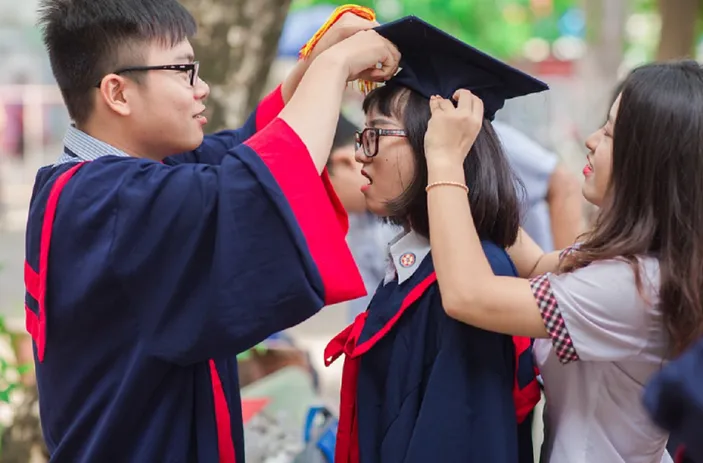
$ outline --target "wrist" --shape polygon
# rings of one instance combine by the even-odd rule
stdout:
[[[300,82],[306,73],[311,63],[309,59],[305,60],[299,60],[293,69],[283,81],[281,87],[281,93],[285,104],[287,104],[290,100],[297,89]]]
[[[310,69],[314,68],[323,72],[329,73],[332,78],[341,80],[346,84],[350,71],[347,61],[341,57],[331,49],[333,51],[327,50],[318,55],[310,66]]]
[[[446,156],[448,155],[437,156],[431,155],[426,157],[427,166],[429,171],[452,172],[460,172],[463,177],[463,160],[459,160],[457,156]]]
[[[428,161],[428,184],[439,182],[453,182],[465,184],[466,180],[464,172],[463,165],[455,162],[435,160],[433,161]]]

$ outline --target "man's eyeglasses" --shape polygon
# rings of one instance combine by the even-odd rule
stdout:
[[[187,73],[190,84],[192,87],[198,77],[199,69],[199,61],[192,62],[194,63],[180,64],[149,66],[137,66],[124,68],[111,73],[119,75],[121,74],[131,72],[142,72],[156,70],[163,70],[181,72]],[[96,85],[96,88],[99,88],[102,82],[102,78]]]
[[[407,132],[404,130],[396,129],[365,128],[364,130],[355,132],[356,149],[363,147],[364,154],[368,157],[373,157],[378,154],[379,142],[379,138],[382,136],[407,137]]]

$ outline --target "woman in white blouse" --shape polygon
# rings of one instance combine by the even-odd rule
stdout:
[[[586,199],[602,209],[596,223],[576,247],[562,253],[544,254],[525,234],[509,252],[521,276],[530,280],[494,276],[482,252],[464,189],[462,163],[481,126],[482,102],[468,91],[457,92],[458,107],[438,97],[431,100],[432,117],[425,141],[429,174],[428,199],[433,258],[445,309],[451,317],[486,330],[537,338],[533,351],[544,380],[547,403],[545,442],[542,461],[553,463],[657,463],[668,458],[665,451],[668,435],[651,422],[641,403],[644,385],[667,359],[680,353],[703,333],[703,70],[694,62],[647,65],[633,72],[628,78],[603,127],[589,137],[583,193]]]

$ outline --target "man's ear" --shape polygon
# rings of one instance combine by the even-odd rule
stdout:
[[[109,74],[103,78],[99,90],[99,96],[102,100],[104,104],[116,113],[123,116],[127,116],[131,114],[131,110],[127,96],[127,87],[130,83],[124,77],[114,74]]]

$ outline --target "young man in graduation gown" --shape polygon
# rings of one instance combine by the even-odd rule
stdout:
[[[210,90],[200,78],[188,37],[195,33],[195,21],[176,0],[44,0],[40,8],[41,23],[54,74],[74,123],[66,134],[64,151],[55,165],[42,168],[37,174],[28,220],[25,275],[27,328],[33,338],[43,431],[53,462],[244,462],[243,435],[235,355],[280,330],[296,324],[316,313],[324,305],[363,296],[363,286],[344,239],[346,218],[322,171],[329,153],[345,83],[360,77],[379,81],[394,74],[400,56],[392,45],[370,30],[339,40],[374,24],[341,18],[318,43],[319,48],[283,85],[264,100],[241,129],[203,137],[205,100]]]

